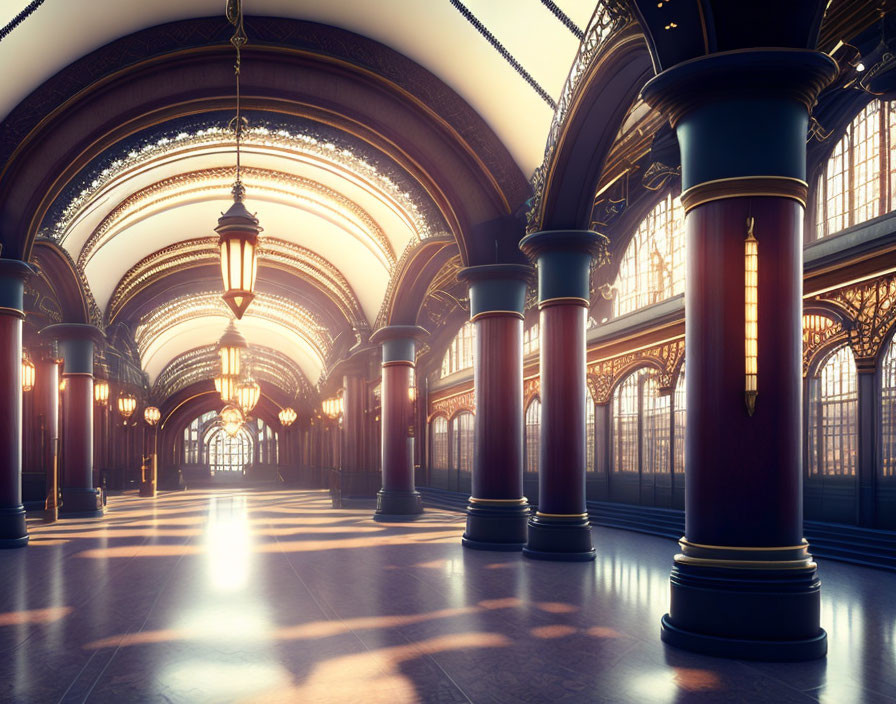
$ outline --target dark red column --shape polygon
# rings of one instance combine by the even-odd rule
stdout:
[[[794,660],[821,657],[826,651],[826,636],[820,625],[820,583],[802,531],[801,401],[802,229],[806,199],[805,152],[808,112],[821,88],[838,72],[828,55],[800,49],[757,49],[706,56],[679,64],[658,75],[644,88],[644,99],[667,113],[677,133],[682,157],[682,200],[686,213],[688,276],[686,291],[687,426],[686,437],[686,531],[671,575],[671,608],[662,623],[662,640],[681,648],[723,656],[769,660]],[[758,303],[755,392],[747,376],[748,344],[746,304],[755,290]],[[758,281],[754,290],[747,244],[758,253]]]
[[[343,375],[343,412],[342,427],[343,447],[341,469],[343,497],[371,497],[375,495],[379,481],[375,467],[371,467],[365,463],[364,445],[366,396],[366,383],[361,367],[367,367],[368,361],[356,360],[354,372]]]
[[[419,492],[415,491],[412,446],[412,406],[409,394],[415,361],[415,340],[427,332],[416,326],[396,326],[382,327],[371,336],[371,343],[382,343],[383,353],[381,390],[382,405],[381,414],[382,442],[382,488],[378,493],[375,521],[406,520],[422,513],[422,502]]]
[[[541,427],[539,463],[539,501],[537,514],[529,520],[528,540],[523,552],[528,558],[575,561],[593,560],[595,555],[585,501],[585,404],[586,354],[585,330],[590,293],[590,272],[592,259],[596,256],[603,258],[607,240],[603,235],[589,231],[546,231],[529,234],[519,245],[537,264],[541,343],[540,352]]]
[[[525,545],[530,508],[523,491],[523,316],[527,285],[534,272],[530,266],[510,264],[468,267],[460,272],[459,278],[469,283],[472,322],[474,326],[474,379],[476,403],[472,491],[467,510],[466,528],[462,541],[465,547],[488,550],[519,550]]]
[[[21,486],[22,474],[22,335],[24,281],[34,272],[27,264],[21,261],[9,259],[0,259],[0,548],[24,547],[28,541]]]
[[[46,473],[47,502],[44,508],[48,520],[55,520],[58,516],[58,503],[56,495],[58,491],[59,405],[59,364],[48,348],[40,352],[35,360],[34,412],[38,437],[40,442],[39,453],[39,465]]]
[[[63,360],[63,378],[66,384],[63,400],[62,413],[64,417],[62,462],[64,467],[62,487],[62,504],[60,508],[60,517],[94,517],[103,515],[101,495],[95,485],[93,469],[94,414],[93,361],[95,346],[105,341],[102,332],[94,326],[83,324],[60,324],[47,327],[41,333],[49,338],[58,340]]]

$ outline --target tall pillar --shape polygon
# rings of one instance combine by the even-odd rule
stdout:
[[[525,545],[530,507],[523,493],[523,317],[527,284],[533,273],[531,266],[513,264],[498,264],[464,268],[457,278],[469,283],[471,320],[474,326],[474,380],[476,411],[474,422],[474,451],[471,495],[467,509],[466,529],[462,541],[465,547],[488,550],[519,550]]]
[[[46,513],[49,520],[56,518],[58,514],[57,496],[58,486],[59,398],[59,365],[52,350],[47,346],[40,350],[35,359],[34,416],[40,445],[38,465],[46,474]]]
[[[40,334],[58,340],[63,360],[63,377],[66,383],[62,411],[65,418],[62,461],[65,469],[62,490],[61,517],[94,517],[103,515],[101,496],[94,483],[93,470],[93,429],[94,413],[93,362],[95,345],[102,344],[104,338],[102,332],[92,325],[80,324],[60,324],[47,327]]]
[[[25,262],[11,259],[0,259],[0,548],[24,547],[28,541],[25,513],[22,498],[22,325],[24,318],[24,282],[34,272]]]
[[[857,426],[858,430],[857,485],[857,524],[866,527],[876,527],[876,488],[878,465],[876,459],[876,448],[881,419],[880,376],[876,359],[858,359],[856,363],[857,375]]]
[[[826,636],[820,625],[820,584],[802,532],[801,405],[802,229],[807,192],[805,149],[809,110],[821,88],[837,73],[836,63],[823,53],[794,49],[758,49],[705,56],[678,64],[654,77],[643,90],[644,100],[667,113],[677,133],[682,159],[682,202],[685,208],[688,263],[686,299],[687,417],[686,450],[686,530],[671,575],[671,607],[661,624],[663,641],[690,650],[737,658],[792,660],[820,657],[826,652]],[[758,302],[758,322],[753,322],[751,299]],[[758,281],[749,273],[758,262]]]
[[[341,460],[342,489],[344,497],[353,497],[372,496],[377,487],[369,485],[368,468],[363,465],[363,438],[365,397],[366,391],[364,378],[356,373],[343,375],[343,451]]]
[[[371,336],[370,341],[375,344],[382,344],[381,419],[382,437],[382,489],[377,493],[376,521],[405,520],[423,512],[421,495],[415,490],[411,430],[413,420],[410,393],[411,380],[415,362],[415,341],[427,332],[418,326],[402,325],[382,327]]]
[[[586,466],[585,407],[586,367],[586,323],[590,297],[590,269],[592,258],[606,249],[606,237],[590,231],[544,231],[527,235],[520,243],[520,247],[536,264],[538,272],[538,297],[541,344],[540,355],[541,425],[539,463],[539,510],[528,521],[528,539],[523,551],[525,556],[537,559],[575,561],[593,560],[595,556],[585,501]]]

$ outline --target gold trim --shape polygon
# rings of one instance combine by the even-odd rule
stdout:
[[[798,560],[778,561],[772,560],[768,561],[758,560],[732,560],[694,557],[681,554],[675,554],[674,562],[688,565],[740,569],[771,570],[808,570],[817,568],[816,563],[809,558]]]
[[[681,201],[686,213],[698,206],[710,202],[740,197],[756,197],[765,196],[787,198],[795,200],[807,208],[808,186],[807,182],[793,177],[768,175],[752,175],[750,176],[722,178],[704,182],[686,189],[681,195]]]
[[[523,497],[518,499],[488,499],[476,498],[472,496],[468,498],[470,503],[499,504],[504,504],[523,505],[527,503],[527,498]]]
[[[588,514],[586,513],[565,514],[545,513],[540,511],[536,511],[536,516],[542,517],[553,518],[588,518]]]
[[[733,551],[774,551],[797,550],[808,548],[808,543],[804,538],[800,545],[792,546],[758,547],[753,547],[727,546],[700,544],[689,541],[683,536],[678,542],[683,548],[688,546],[703,549]]]
[[[0,306],[0,315],[6,315],[19,318],[20,320],[24,320],[26,316],[25,312],[21,310],[14,308],[10,307]]]
[[[483,318],[490,317],[510,317],[517,318],[520,320],[524,320],[525,318],[523,314],[517,311],[505,310],[492,310],[488,311],[483,311],[474,315],[470,319],[471,322],[475,322]]]
[[[414,368],[415,364],[413,361],[405,360],[394,360],[390,361],[381,363],[381,368],[391,367],[396,366],[406,366]]]
[[[556,305],[577,305],[586,307],[590,306],[590,301],[587,299],[579,297],[557,297],[539,301],[538,306],[539,310]]]
[[[70,377],[88,377],[93,378],[95,374],[84,372],[65,372],[63,371],[61,375],[63,378]]]

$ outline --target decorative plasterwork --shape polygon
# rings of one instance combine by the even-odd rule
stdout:
[[[470,390],[432,401],[430,405],[430,414],[429,419],[436,415],[443,415],[449,419],[461,411],[468,411],[475,414],[475,391],[471,388]]]
[[[623,0],[601,0],[590,20],[558,101],[547,140],[542,164],[535,171],[531,181],[534,194],[532,205],[527,214],[528,228],[531,232],[539,227],[543,216],[542,209],[547,174],[574,98],[581,85],[582,77],[586,74],[610,36],[633,20],[630,10]]]
[[[847,332],[839,321],[825,315],[812,312],[804,314],[802,329],[802,349],[803,353],[802,364],[804,377],[808,374],[813,362],[820,351],[833,345],[836,340],[842,338],[845,342],[848,336]]]
[[[442,233],[446,228],[431,203],[419,204],[425,197],[412,192],[413,186],[398,183],[386,173],[386,169],[373,163],[348,143],[340,143],[337,137],[314,134],[314,130],[295,131],[263,119],[255,119],[243,134],[242,147],[248,152],[254,149],[276,150],[327,163],[351,173],[394,202],[410,221],[418,237],[425,238]],[[104,157],[104,167],[92,172],[64,199],[43,224],[40,234],[57,241],[64,239],[67,230],[82,210],[102,190],[122,175],[160,159],[206,147],[233,148],[233,132],[223,125],[207,118],[205,127],[185,128],[174,133],[148,137],[135,144],[126,152]]]
[[[849,343],[853,350],[858,368],[875,368],[883,344],[896,320],[896,274],[873,280],[834,290],[815,297],[817,301],[827,301],[840,308],[853,323],[848,335]]]
[[[597,360],[588,364],[587,371],[587,383],[595,402],[599,404],[605,404],[611,400],[614,388],[630,371],[641,366],[648,366],[654,369],[657,376],[657,382],[661,393],[671,393],[674,388],[677,376],[684,358],[685,342],[683,337],[646,348],[626,353],[607,359]]]
[[[241,173],[248,190],[257,195],[283,199],[296,207],[320,214],[354,235],[389,269],[395,265],[395,255],[388,239],[382,229],[366,210],[336,191],[313,180],[277,171],[243,166]],[[110,212],[92,233],[81,250],[78,260],[79,267],[85,269],[93,256],[103,245],[128,226],[129,222],[145,217],[148,210],[169,204],[173,206],[186,201],[194,201],[203,197],[215,198],[228,191],[234,175],[232,167],[220,167],[179,174],[155,183],[130,195]]]
[[[523,385],[524,408],[527,408],[533,399],[540,394],[540,376],[536,376],[524,380]]]
[[[168,364],[159,376],[152,389],[152,398],[160,404],[181,390],[201,381],[211,380],[220,370],[220,361],[214,344],[190,350]],[[283,391],[287,395],[295,397],[302,396],[310,399],[312,392],[307,379],[291,360],[275,350],[261,346],[253,345],[251,349],[251,367],[253,375],[257,380],[268,383]]]
[[[187,321],[216,316],[230,318],[229,310],[221,297],[220,290],[176,298],[157,308],[142,318],[136,330],[135,337],[142,359],[155,339],[169,329]],[[332,346],[333,341],[328,329],[313,313],[299,306],[285,297],[262,293],[254,300],[251,315],[288,329],[307,341],[319,357],[322,366]]]
[[[326,293],[354,327],[362,329],[367,326],[360,304],[347,280],[335,266],[318,254],[302,246],[270,237],[263,237],[260,241],[258,250],[260,264],[275,263],[294,270],[300,275],[309,279]],[[139,291],[179,269],[204,265],[218,266],[220,259],[216,236],[187,240],[165,248],[143,259],[124,275],[112,295],[107,312],[107,319],[112,322],[125,306]]]

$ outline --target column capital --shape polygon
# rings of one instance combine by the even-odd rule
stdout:
[[[371,343],[382,344],[383,354],[383,363],[398,361],[406,361],[414,363],[415,357],[416,341],[427,335],[428,331],[418,325],[392,325],[379,328],[369,337]]]
[[[798,200],[805,190],[806,168],[805,150],[808,116],[819,94],[838,74],[838,64],[828,55],[814,50],[779,48],[758,48],[721,52],[681,62],[657,75],[644,86],[640,95],[648,104],[666,114],[676,131],[682,156],[682,192],[707,183],[722,184],[725,195],[711,198],[762,195],[790,197]],[[724,184],[745,177],[762,180],[760,184]]]
[[[0,259],[0,314],[5,313],[21,317],[24,309],[24,282],[31,276],[36,273],[33,267],[24,261],[13,259]]]
[[[534,270],[530,265],[514,264],[494,264],[467,267],[461,270],[457,277],[459,281],[468,283],[470,295],[470,313],[472,318],[484,313],[497,313],[502,312],[521,316],[525,308],[526,290],[530,281],[534,278]]]
[[[587,306],[590,299],[590,275],[592,259],[597,259],[600,264],[606,261],[609,239],[604,235],[588,230],[557,230],[536,232],[526,236],[520,242],[520,249],[535,262],[537,267],[539,304],[561,299],[571,302],[575,300]]]
[[[93,358],[96,347],[104,344],[105,337],[102,331],[95,326],[87,324],[65,323],[51,325],[42,329],[39,334],[45,338],[59,341],[62,355],[64,362],[63,374],[93,374]]]

